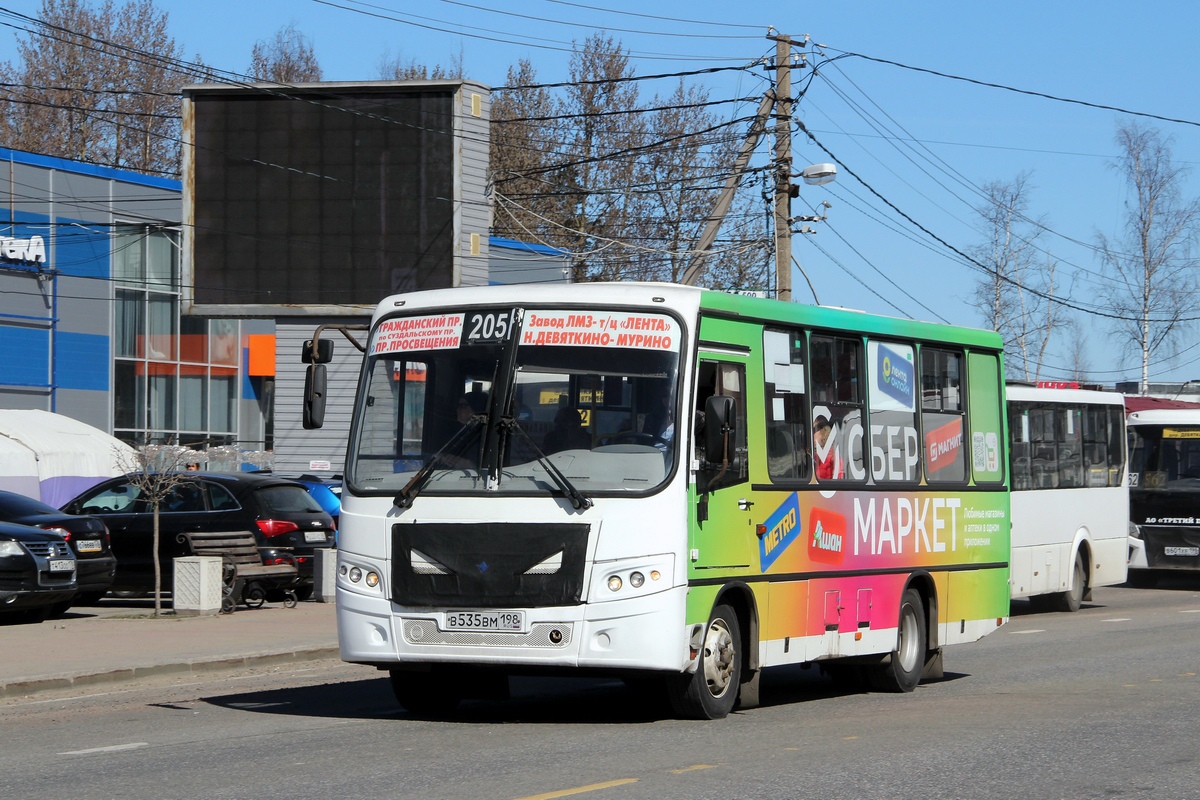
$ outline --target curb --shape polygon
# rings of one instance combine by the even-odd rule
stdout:
[[[102,672],[13,679],[0,684],[0,698],[24,697],[40,693],[82,687],[120,683],[167,675],[194,674],[321,660],[340,657],[339,647],[333,646],[264,653],[241,656],[221,657],[109,670]]]

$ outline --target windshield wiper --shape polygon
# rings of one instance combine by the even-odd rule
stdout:
[[[398,508],[406,509],[410,507],[418,494],[428,483],[432,474],[444,457],[449,456],[461,457],[470,438],[469,434],[483,424],[486,417],[479,415],[471,417],[469,421],[447,441],[395,496],[393,502]]]
[[[532,450],[538,461],[561,490],[571,501],[573,508],[580,510],[585,510],[593,506],[593,501],[574,486],[566,476],[551,462],[543,451],[516,420],[511,417],[502,419],[501,425],[509,429],[518,431]]]

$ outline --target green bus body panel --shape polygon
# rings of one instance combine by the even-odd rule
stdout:
[[[1009,512],[1001,339],[995,332],[867,315],[851,311],[781,303],[714,292],[702,294],[698,358],[745,366],[748,480],[700,496],[693,481],[688,492],[689,557],[687,623],[704,624],[722,591],[745,591],[757,614],[760,640],[776,640],[877,627],[894,629],[898,620],[900,595],[914,574],[928,574],[940,622],[1000,619],[1009,616]],[[969,482],[961,485],[887,485],[822,491],[817,485],[773,488],[765,463],[766,429],[762,343],[763,327],[786,326],[903,343],[946,345],[965,352],[965,387],[969,426],[966,447]]]

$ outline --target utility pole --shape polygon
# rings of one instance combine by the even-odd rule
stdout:
[[[791,274],[792,255],[791,251],[790,200],[792,195],[791,170],[792,163],[791,148],[791,132],[792,106],[790,64],[792,39],[785,34],[774,34],[767,37],[776,41],[776,53],[775,64],[776,72],[775,93],[776,97],[775,152],[774,158],[775,176],[774,226],[775,230],[776,298],[787,302],[792,301]]]

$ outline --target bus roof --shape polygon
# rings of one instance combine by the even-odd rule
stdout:
[[[1200,425],[1200,407],[1187,408],[1151,409],[1131,412],[1127,416],[1127,422],[1128,426],[1143,425]]]
[[[388,297],[376,308],[375,319],[399,309],[416,310],[513,302],[570,305],[648,305],[657,303],[692,315],[700,310],[727,316],[819,328],[860,331],[871,335],[911,337],[920,340],[955,343],[994,350],[1003,349],[999,334],[991,331],[882,316],[844,309],[783,302],[670,283],[646,282],[596,282],[592,283],[501,285],[430,290]]]
[[[1011,401],[1030,402],[1082,403],[1090,404],[1124,406],[1125,396],[1117,392],[1078,389],[1036,387],[1015,383],[1008,383],[1006,390],[1007,399]]]

